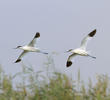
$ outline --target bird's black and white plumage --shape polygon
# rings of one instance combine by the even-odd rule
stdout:
[[[37,38],[41,37],[40,36],[40,33],[38,31],[32,40],[28,45],[29,46],[35,47],[36,42]]]
[[[23,50],[23,51],[15,62],[16,63],[20,62],[22,57],[29,52],[37,52],[47,54],[49,53],[42,52],[39,48],[36,48],[35,46],[37,38],[41,37],[40,36],[40,34],[41,33],[37,32],[34,37],[28,45],[22,46],[18,46],[16,49],[18,48]]]
[[[83,56],[88,56],[93,58],[97,58],[95,57],[94,57],[88,54],[88,52],[86,50],[87,44],[89,39],[90,40],[96,33],[96,29],[94,30],[87,35],[81,42],[81,44],[79,48],[73,50],[73,49],[68,50],[67,52],[71,52],[72,54],[68,57],[67,61],[66,66],[69,67],[72,65],[72,59],[76,56],[78,55]]]

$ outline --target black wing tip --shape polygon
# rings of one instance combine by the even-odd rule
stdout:
[[[72,65],[72,61],[67,61],[67,62],[66,66],[69,67]]]
[[[96,29],[93,30],[93,31],[89,33],[89,36],[92,37],[96,34]]]
[[[18,59],[14,62],[17,63],[21,61],[21,59]]]
[[[38,32],[36,32],[36,34],[34,38],[36,38],[40,37],[40,33]]]

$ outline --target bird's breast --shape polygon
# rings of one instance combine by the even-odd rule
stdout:
[[[87,56],[89,54],[84,50],[80,49],[76,49],[75,48],[74,53],[84,56]]]
[[[39,49],[38,49],[34,47],[25,46],[24,48],[23,46],[23,50],[29,51],[32,52],[39,52]]]

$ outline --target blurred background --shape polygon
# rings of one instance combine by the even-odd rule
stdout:
[[[22,64],[27,65],[31,65],[34,69],[36,71],[44,70],[45,68],[45,63],[49,56],[52,60],[56,69],[57,70],[62,73],[66,73],[66,74],[74,79],[76,78],[78,70],[80,69],[81,78],[86,81],[87,81],[90,76],[94,81],[94,77],[98,74],[106,74],[110,75],[109,59],[110,53],[109,54],[110,48],[109,44],[110,40],[110,27],[110,20],[109,22],[110,16],[110,10],[109,12],[110,6],[110,1],[106,0],[107,1],[101,0],[90,0],[92,1],[86,0],[31,0],[33,1],[27,0],[21,0],[17,1],[13,0],[1,0],[0,3],[0,63],[3,68],[7,74],[11,74],[13,75],[18,72],[22,70],[21,66]],[[66,63],[67,59],[70,54],[68,53],[64,53],[65,51],[69,49],[73,49],[80,46],[80,43],[84,36],[85,36],[94,29],[97,29],[97,32],[95,36],[92,41],[89,42],[88,49],[92,52],[90,53],[98,58],[94,60],[88,57],[76,57],[74,62],[72,66],[68,68],[66,68]],[[48,56],[42,54],[34,53],[30,53],[23,57],[22,62],[16,64],[14,63],[15,61],[22,51],[23,50],[18,50],[12,49],[19,45],[24,45],[30,42],[34,36],[36,32],[40,32],[41,36],[38,40],[36,44],[36,46],[37,46],[43,50],[49,52]]]

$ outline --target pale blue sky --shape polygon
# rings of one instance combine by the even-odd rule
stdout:
[[[88,50],[90,50],[92,55],[96,56],[98,58],[95,60],[90,58],[84,57],[78,57],[76,58],[74,63],[73,64],[70,68],[66,68],[65,64],[69,54],[64,54],[62,53],[58,55],[55,55],[54,57],[56,68],[62,72],[68,73],[70,75],[76,76],[76,74],[79,68],[81,71],[81,75],[82,79],[88,79],[88,77],[92,77],[94,80],[96,73],[101,74],[108,74],[110,75],[109,59],[110,53],[109,54],[110,49],[109,45],[110,41],[110,1],[108,0],[53,0],[1,0],[0,3],[0,52],[0,63],[4,68],[4,70],[8,73],[13,74],[20,71],[21,69],[21,63],[15,64],[14,62],[22,51],[20,50],[14,50],[13,48],[17,46],[18,45],[24,45],[30,42],[31,38],[32,39],[36,32],[40,32],[41,33],[41,37],[39,41],[38,40],[38,45],[40,48],[45,50],[49,52],[55,51],[58,52],[63,52],[66,50],[73,48],[73,49],[79,46],[82,39],[85,36],[90,32],[95,29],[97,29],[97,31],[96,35],[93,39],[89,44],[88,46]],[[23,62],[26,64],[28,63],[32,64],[32,65],[36,71],[40,70],[40,66],[42,66],[44,61],[45,61],[46,57],[45,55],[34,53],[30,53],[23,58]]]

